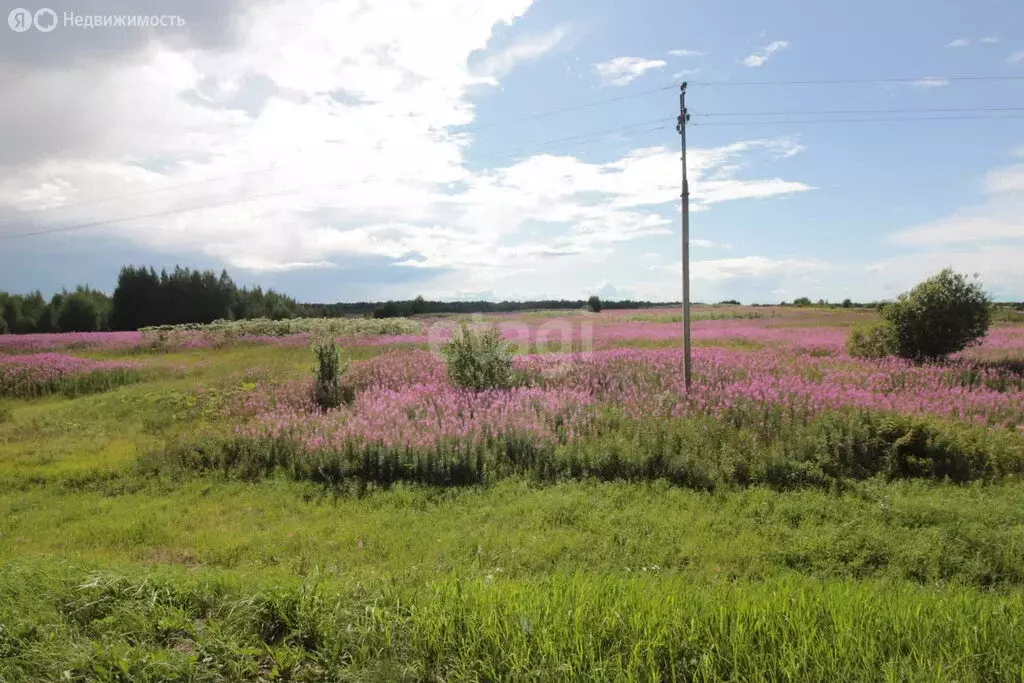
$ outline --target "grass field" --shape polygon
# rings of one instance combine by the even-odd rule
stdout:
[[[448,385],[441,364],[427,353],[429,320],[395,329],[395,336],[343,338],[356,401],[324,416],[306,405],[312,355],[307,344],[266,337],[156,346],[130,340],[35,339],[22,348],[10,336],[0,348],[0,377],[44,349],[48,372],[14,380],[0,402],[0,681],[439,680],[750,681],[1024,681],[1024,484],[1024,326],[996,326],[983,346],[939,368],[850,359],[841,348],[845,330],[872,313],[759,309],[757,317],[710,309],[694,327],[696,390],[684,397],[679,373],[678,327],[667,312],[494,316],[529,351],[547,350],[534,332],[554,319],[571,329],[568,344],[592,343],[592,352],[521,356],[516,365],[531,385],[509,393],[464,395]]]

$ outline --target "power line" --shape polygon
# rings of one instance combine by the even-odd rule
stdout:
[[[523,147],[513,151],[503,152],[499,158],[504,158],[508,156],[513,156],[551,145],[572,142],[578,140],[588,140],[596,136],[602,138],[628,130],[653,126],[659,126],[648,131],[638,131],[642,132],[651,132],[667,128],[669,122],[674,120],[663,116],[652,120],[612,128],[580,135],[551,140],[529,146]],[[483,161],[490,161],[494,158],[484,158]]]
[[[231,174],[206,178],[199,180],[113,196],[57,207],[47,207],[21,212],[18,217],[0,219],[0,224],[11,222],[26,216],[36,215],[41,213],[85,207],[113,201],[157,194],[164,192],[196,186],[219,181],[245,177],[252,175],[264,173],[279,169],[280,165],[275,164],[274,166]]]
[[[102,220],[35,231],[9,234],[0,234],[0,241],[11,239],[77,231],[100,226],[111,225],[138,220],[168,216],[252,201],[272,197],[298,194],[311,189],[353,187],[382,177],[369,175],[351,182],[338,184],[330,183],[312,185],[227,199],[188,207],[177,208],[113,219]],[[649,128],[635,132],[636,135],[668,129],[668,118],[663,117],[658,119],[550,141],[539,143],[538,147],[554,144],[583,144],[603,139],[609,135],[644,126]],[[482,160],[487,161],[517,156],[530,149],[520,149]],[[655,127],[650,126],[658,123],[662,124]]]
[[[814,85],[864,85],[894,83],[922,83],[1019,81],[1024,80],[1024,76],[930,76],[911,78],[844,79],[787,80],[765,81],[691,81],[690,85],[709,86],[745,87],[750,86],[791,86]]]
[[[965,76],[900,78],[751,81],[696,81],[690,85],[739,87],[760,86],[833,85],[901,83],[916,83],[932,81],[955,82],[1017,81],[1024,80],[1024,76],[1001,76],[963,75]],[[0,240],[96,227],[101,225],[198,210],[274,196],[281,196],[321,187],[349,187],[374,180],[372,175],[350,183],[317,185],[253,195],[181,209],[49,230],[0,236]],[[7,219],[0,219],[0,224],[51,211],[66,210],[176,190],[219,181],[265,173],[283,168],[280,163],[266,168],[225,175],[64,206],[35,209]],[[934,121],[980,119],[989,120],[1022,118],[1013,115],[1001,116],[970,115],[966,116],[879,118],[803,119],[723,122],[693,122],[692,125],[709,126],[897,122],[902,121]],[[642,91],[539,112],[508,120],[475,127],[456,127],[458,133],[469,133],[596,107],[668,91],[677,88],[676,83]],[[948,113],[980,111],[989,113],[1023,111],[1024,108],[993,108],[966,109],[864,110],[849,110],[782,112],[705,113],[697,116],[752,116],[835,115],[897,113]],[[660,119],[586,134],[553,140],[504,154],[510,156],[553,144],[587,142],[591,137],[608,135],[659,123]],[[636,133],[656,132],[668,126],[660,126]]]
[[[49,212],[80,208],[99,204],[150,195],[227,180],[237,179],[270,172],[287,168],[280,163],[268,167],[219,176],[210,177],[199,180],[97,199],[58,207],[47,207],[20,212],[18,216],[0,220],[0,225],[22,219],[25,216],[31,216]],[[676,86],[669,87],[632,94],[568,108],[535,114],[530,117],[536,118],[562,112],[575,110],[663,91]],[[575,140],[575,139],[592,135],[615,132],[650,125],[647,121],[639,124],[631,124],[608,130],[539,143],[542,146]],[[662,118],[650,123],[669,120]],[[487,127],[496,127],[503,124],[494,124]]]
[[[692,85],[717,86],[763,86],[907,83],[925,82],[929,79],[947,81],[991,81],[1024,80],[1024,76],[968,76],[864,79],[837,79],[774,81],[715,81],[691,82]],[[0,224],[19,219],[26,215],[34,215],[50,211],[84,207],[114,201],[161,193],[194,186],[266,173],[283,168],[279,163],[268,167],[218,176],[121,195],[107,197],[62,207],[42,208],[23,212],[16,218],[0,219]],[[520,117],[479,126],[452,126],[459,134],[491,129],[523,122],[615,103],[677,89],[677,83],[637,92],[529,114]],[[755,116],[784,115],[790,112],[767,112],[763,113],[711,114],[695,114],[701,116]],[[854,114],[859,112],[852,110],[832,112],[798,112],[809,114]],[[876,113],[891,113],[879,109]]]
[[[596,107],[676,89],[679,84],[673,84],[639,92],[602,99],[589,102],[526,115],[521,117],[479,126],[461,128],[456,132],[472,132],[494,128],[552,116],[563,113],[574,112],[589,108]]]
[[[830,110],[802,110],[755,112],[705,112],[692,114],[692,116],[709,117],[779,116],[792,115],[850,115],[873,114],[958,113],[1005,112],[1024,112],[1024,107],[1006,107],[996,106],[994,107],[941,108],[872,109]]]
[[[351,187],[375,180],[380,176],[366,176],[352,182],[337,184],[319,184],[223,200],[199,205],[119,218],[29,232],[0,235],[1,240],[75,231],[96,227],[214,208],[272,197],[299,194],[310,189]],[[1010,115],[1003,116],[982,115],[962,116],[877,118],[802,119],[718,122],[691,122],[691,125],[704,127],[785,124],[820,124],[898,122],[907,121],[992,120],[1024,119],[1024,115]],[[486,162],[511,157],[552,144],[583,144],[596,141],[623,131],[648,126],[646,129],[637,131],[637,135],[664,130],[670,127],[663,118],[575,136],[547,141],[531,147],[523,148],[481,160]]]
[[[753,121],[703,122],[696,122],[691,125],[703,127],[760,125],[783,124],[825,124],[848,123],[882,123],[905,122],[944,121],[979,120],[1010,120],[1023,119],[1024,115],[1014,115],[1010,114],[1003,116],[969,115],[961,116],[913,117],[842,118],[828,119],[786,119]]]

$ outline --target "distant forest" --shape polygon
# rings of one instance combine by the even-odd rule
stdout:
[[[151,267],[126,266],[121,269],[113,295],[81,285],[73,291],[61,291],[48,300],[38,291],[25,294],[0,293],[0,333],[15,334],[120,330],[134,330],[149,326],[189,323],[208,323],[220,319],[232,319],[360,316],[382,318],[423,314],[505,312],[541,309],[581,309],[588,303],[584,300],[502,301],[429,301],[422,298],[400,301],[344,303],[300,303],[293,298],[270,289],[238,287],[226,271],[196,270],[183,267],[158,272]],[[601,301],[602,308],[642,308],[657,305],[649,301]]]
[[[23,294],[0,293],[0,333],[37,333],[133,330],[149,326],[189,323],[208,323],[220,319],[232,319],[360,316],[382,318],[429,314],[458,314],[508,312],[543,309],[570,310],[593,306],[593,301],[568,299],[525,301],[432,301],[419,297],[410,300],[348,303],[300,303],[293,298],[270,289],[238,287],[226,271],[197,270],[181,267],[157,273],[152,267],[125,266],[120,272],[115,290],[112,295],[82,285],[71,291],[61,291],[47,301],[39,291]],[[599,309],[634,309],[658,306],[679,306],[681,302],[659,303],[637,300],[599,301]],[[782,306],[880,307],[881,303],[859,304],[847,299],[838,304],[802,297]],[[738,300],[726,300],[719,305],[742,305]],[[1024,304],[1007,304],[1023,310]]]

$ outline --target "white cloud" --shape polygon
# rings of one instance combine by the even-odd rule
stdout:
[[[482,64],[475,70],[482,75],[492,77],[501,77],[512,71],[519,62],[535,60],[545,55],[565,39],[569,30],[565,27],[557,27],[545,33],[529,36],[519,40],[500,52],[486,58]]]
[[[969,39],[965,38],[958,38],[945,45],[945,47],[950,48],[955,48],[966,47],[970,45]]]
[[[912,246],[941,246],[955,244],[988,244],[994,241],[1024,239],[1024,221],[1020,220],[1024,213],[1024,163],[992,170],[986,177],[986,188],[989,194],[988,200],[980,205],[960,211],[946,218],[891,234],[888,239],[893,244]]]
[[[332,262],[326,261],[315,261],[281,262],[256,256],[250,257],[243,255],[236,259],[234,265],[244,269],[263,272],[282,272],[306,269],[329,268],[337,267]]]
[[[741,278],[759,278],[779,276],[794,277],[830,269],[828,264],[814,259],[786,258],[776,259],[763,256],[747,256],[721,259],[708,259],[691,261],[690,272],[692,280],[716,282]],[[650,267],[651,270],[662,270],[676,273],[681,272],[681,260],[670,264]]]
[[[794,258],[776,259],[760,256],[695,261],[691,265],[691,278],[698,280],[720,280],[744,277],[761,277],[779,275],[791,275],[798,273],[816,272],[828,267],[819,261]]]
[[[1021,192],[1024,196],[1024,164],[1018,164],[1012,166],[994,170],[989,173],[986,180],[988,190],[993,193]]]
[[[990,44],[998,44],[1001,40],[1000,38],[992,36],[987,36],[982,39],[981,43]]]
[[[627,85],[650,70],[663,68],[667,63],[662,60],[652,60],[634,57],[619,57],[596,64],[595,69],[605,85],[620,86]]]
[[[760,53],[755,53],[748,56],[743,60],[743,64],[748,67],[760,67],[768,60],[770,56],[779,51],[789,47],[789,42],[784,40],[775,41],[766,46]]]
[[[677,80],[681,79],[686,76],[698,73],[702,70],[698,68],[692,69],[684,69],[679,71],[672,74],[672,79]]]
[[[988,205],[970,210],[963,211],[941,220],[895,233],[888,238],[894,244],[909,246],[939,246],[953,244],[989,242],[993,240],[1014,239],[1024,239],[1024,224],[1020,220],[1020,216],[1024,214],[1024,204],[1014,203],[1005,205]]]
[[[1007,58],[1010,63],[1019,63],[1024,62],[1024,51],[1019,51],[1012,54]]]
[[[714,248],[729,249],[733,248],[731,244],[721,243],[706,239],[691,239],[690,242],[691,246],[701,248],[712,249]]]
[[[928,89],[948,86],[950,82],[947,78],[937,77],[927,77],[914,81],[911,85],[914,87]]]
[[[330,258],[344,254],[385,257],[404,267],[454,268],[478,280],[484,268],[510,273],[515,263],[605,253],[612,245],[647,236],[669,234],[672,220],[662,217],[660,207],[674,207],[678,200],[678,151],[657,147],[637,150],[613,162],[587,163],[570,156],[540,154],[505,167],[461,177],[465,190],[443,193],[431,182],[399,177],[344,187],[323,186],[306,192],[159,218],[159,230],[138,231],[131,223],[112,227],[119,233],[151,246],[194,249],[240,268],[269,271],[328,266]],[[735,162],[759,151],[775,157],[796,151],[792,139],[753,140],[691,152],[691,200],[695,212],[722,202],[807,192],[809,185],[792,181],[738,178],[738,172],[747,164]],[[29,176],[23,185],[9,179],[0,184],[0,202],[31,209],[39,199],[25,190],[36,185],[39,177]],[[527,224],[545,225],[546,238],[523,240],[521,236]],[[84,208],[72,212],[83,221],[98,215]],[[151,206],[167,202],[157,194],[141,203]],[[721,167],[733,167],[728,179],[717,179]],[[342,214],[346,223],[333,225],[330,216]]]
[[[683,49],[675,49],[668,52],[669,55],[675,57],[689,57],[691,56],[696,57],[701,56],[705,56],[705,52],[693,50]]]
[[[997,295],[1018,297],[1024,288],[1024,270],[1019,266],[1024,260],[1024,245],[992,246],[966,247],[958,249],[940,249],[893,257],[870,265],[871,278],[875,283],[876,296],[892,296],[909,289],[919,282],[948,266],[960,272],[971,274],[978,273],[986,290]]]
[[[888,275],[894,288],[899,291],[948,265],[963,272],[980,273],[986,285],[994,292],[1018,296],[1024,289],[1024,270],[1020,265],[1024,260],[1024,188],[1024,163],[992,170],[986,177],[987,199],[975,206],[963,209],[948,217],[888,235],[888,241],[893,244],[918,249],[912,253],[896,256],[872,265],[874,272]]]
[[[461,0],[415,0],[355,7],[301,0],[299,9],[284,0],[274,0],[237,18],[238,43],[216,49],[177,51],[156,43],[127,61],[35,66],[14,78],[10,70],[0,75],[4,92],[18,95],[0,100],[0,126],[20,132],[0,149],[0,234],[107,221],[105,225],[66,234],[65,240],[111,238],[155,250],[192,253],[246,270],[270,272],[331,267],[353,258],[373,258],[431,278],[422,293],[445,296],[464,291],[543,296],[578,288],[580,274],[600,270],[633,241],[674,232],[678,220],[679,158],[676,148],[656,146],[587,161],[562,153],[540,153],[512,163],[494,159],[491,167],[469,166],[465,156],[475,136],[458,131],[475,120],[474,97],[524,60],[540,58],[566,38],[560,28],[495,49],[491,35],[501,24],[512,24],[529,8],[530,0],[495,0],[467,13]],[[759,166],[801,151],[795,140],[779,137],[691,150],[691,202],[696,212],[723,202],[804,193],[813,188],[794,179],[780,179]],[[41,209],[16,225],[2,219]],[[611,281],[631,282],[629,270],[619,270]],[[382,284],[380,297],[405,295]]]

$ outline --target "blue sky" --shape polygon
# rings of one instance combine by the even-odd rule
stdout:
[[[668,300],[679,298],[679,141],[674,129],[679,80],[689,81],[693,297],[697,300],[871,299],[891,297],[947,264],[979,275],[998,298],[1024,300],[1024,12],[1018,2],[723,2],[719,3],[525,0],[339,3],[316,0],[223,3],[93,0],[55,8],[59,14],[176,14],[186,27],[76,29],[0,33],[0,123],[7,134],[0,155],[0,290],[52,292],[82,282],[110,290],[121,263],[227,267],[239,282],[264,284],[313,301],[401,298],[520,298],[601,296]],[[874,81],[780,86],[779,81]]]

